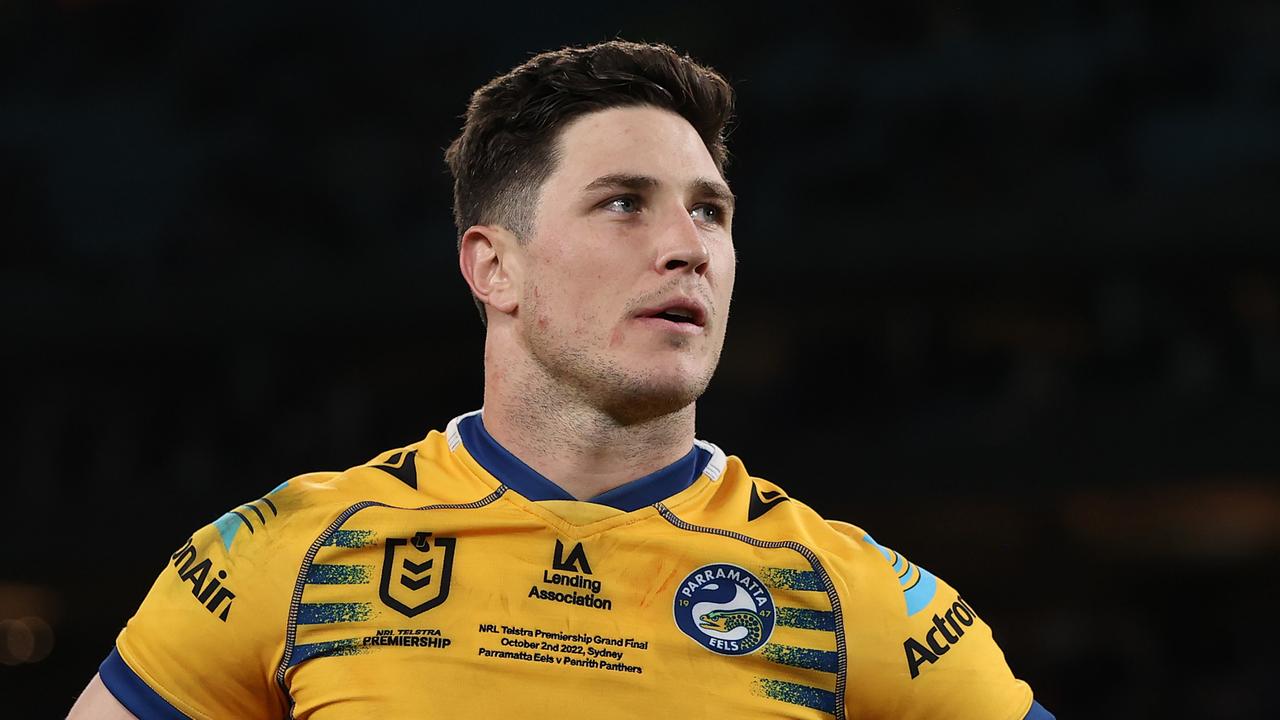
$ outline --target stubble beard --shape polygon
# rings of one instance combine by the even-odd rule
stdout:
[[[586,404],[605,414],[620,426],[638,425],[671,415],[691,406],[706,390],[717,366],[720,352],[718,347],[710,362],[698,370],[696,376],[666,369],[648,371],[629,368],[600,352],[594,352],[588,347],[545,332],[526,333],[526,341],[531,358],[547,381],[541,388],[528,388],[540,398],[529,397],[531,401],[561,402],[570,399]],[[688,342],[688,338],[677,338],[673,341],[673,350]]]

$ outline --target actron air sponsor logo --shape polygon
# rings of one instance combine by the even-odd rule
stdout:
[[[216,569],[209,557],[201,559],[190,537],[183,546],[171,556],[171,562],[181,582],[192,584],[191,593],[204,608],[224,623],[228,620],[235,594],[223,581],[228,579],[226,570]]]
[[[957,643],[964,637],[966,628],[971,627],[977,618],[972,609],[958,596],[952,606],[942,614],[933,616],[933,626],[923,634],[922,640],[909,636],[904,642],[904,651],[911,678],[914,679],[919,676],[922,665],[936,663]]]

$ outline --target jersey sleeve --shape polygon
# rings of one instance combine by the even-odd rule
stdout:
[[[839,580],[847,585],[844,595],[849,598],[842,613],[849,641],[850,675],[846,689],[848,717],[920,718],[950,718],[956,720],[1019,720],[1035,716],[1031,688],[1013,675],[991,632],[971,604],[947,583],[895,551],[876,542],[869,534],[847,523],[831,522],[831,527],[845,537],[833,559]]]
[[[305,518],[299,518],[300,490],[288,487],[295,479],[257,500],[234,509],[198,531],[171,555],[144,601],[118,637],[115,649],[102,665],[99,673],[108,690],[140,720],[155,718],[240,718],[251,720],[285,717],[288,702],[273,677],[283,650],[292,593],[307,545],[318,532],[307,534]]]

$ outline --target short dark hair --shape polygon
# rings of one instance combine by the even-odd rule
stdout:
[[[702,139],[722,176],[728,158],[724,136],[733,111],[733,89],[722,75],[665,45],[615,40],[584,47],[570,47],[542,53],[473,92],[462,131],[445,152],[445,159],[454,178],[454,216],[459,242],[466,229],[479,223],[504,226],[523,242],[531,235],[535,218],[537,192],[556,167],[556,143],[563,128],[573,120],[588,113],[617,107],[650,106],[673,111],[688,121]]]

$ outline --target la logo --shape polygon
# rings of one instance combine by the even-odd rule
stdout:
[[[590,575],[592,573],[581,542],[577,543],[566,558],[564,554],[564,544],[558,539],[556,541],[552,565],[553,569]]]

